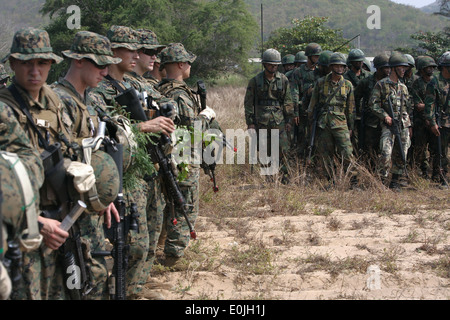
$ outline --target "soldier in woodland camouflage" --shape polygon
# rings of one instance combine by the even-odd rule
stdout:
[[[361,118],[359,132],[358,147],[362,155],[363,160],[368,164],[369,168],[374,170],[376,166],[378,156],[380,153],[380,148],[379,150],[381,131],[380,122],[377,116],[372,113],[369,107],[369,102],[373,88],[374,88],[376,83],[382,79],[388,77],[390,73],[389,58],[386,54],[380,54],[375,57],[373,61],[376,72],[361,80],[355,89],[355,104],[356,114],[359,114]]]
[[[353,87],[349,81],[343,78],[346,62],[344,56],[340,53],[335,53],[330,56],[329,63],[332,72],[324,77],[320,78],[315,84],[308,110],[309,119],[310,123],[313,123],[314,114],[317,114],[317,120],[316,155],[325,166],[326,173],[324,173],[331,181],[333,178],[333,172],[336,158],[343,162],[346,170],[354,160],[352,144],[350,139],[353,130],[354,120],[354,100]],[[356,175],[352,173],[352,183],[356,182]]]
[[[10,77],[8,73],[7,73],[5,68],[4,65],[0,64],[0,89],[6,86]]]
[[[380,146],[381,154],[379,164],[379,173],[383,182],[387,181],[390,171],[392,176],[389,188],[399,191],[402,186],[400,179],[406,175],[406,159],[411,142],[410,138],[412,109],[409,103],[409,94],[408,90],[401,80],[408,66],[407,58],[401,53],[394,52],[389,59],[389,65],[391,68],[390,76],[379,81],[373,89],[369,104],[370,109],[381,121],[381,130]],[[400,142],[394,134],[397,125],[401,138]],[[391,110],[392,105],[393,114]]]
[[[295,113],[292,98],[289,81],[285,75],[276,70],[281,63],[281,57],[278,51],[273,49],[269,49],[264,52],[262,62],[264,66],[264,71],[262,71],[249,81],[244,101],[245,115],[246,123],[249,129],[256,129],[258,134],[258,141],[262,139],[261,129],[267,129],[267,143],[268,155],[271,156],[271,129],[279,130],[279,143],[280,171],[283,176],[283,182],[287,182],[288,174],[288,163],[289,141],[287,135],[291,128],[290,120],[293,119],[298,124],[298,114]]]
[[[37,252],[43,237],[39,234],[37,221],[38,215],[36,208],[39,208],[39,191],[44,181],[44,171],[40,156],[21,127],[11,108],[4,104],[0,103],[0,195],[0,225],[2,229],[0,240],[0,299],[31,299],[41,291],[39,278],[33,280],[28,276],[30,265],[26,259],[21,261],[24,267],[22,270],[17,270],[21,276],[18,283],[11,284],[8,274],[2,263],[8,248],[7,243],[20,244],[21,250]],[[35,268],[36,273],[41,269]],[[10,261],[5,261],[7,266]],[[34,266],[39,265],[35,262]]]
[[[447,178],[449,162],[448,151],[450,140],[450,52],[446,52],[439,58],[438,65],[440,71],[438,75],[433,76],[432,80],[427,85],[425,97],[425,119],[429,122],[432,133],[435,137],[434,142],[431,146],[432,166],[432,171],[433,179],[440,182],[441,185],[448,188],[448,178]],[[438,138],[440,138],[441,149],[438,148]],[[440,127],[437,122],[439,116]]]
[[[434,136],[426,122],[425,113],[425,98],[427,85],[432,79],[434,71],[437,66],[433,58],[427,56],[423,56],[419,58],[417,63],[420,76],[412,83],[410,93],[414,111],[413,122],[414,120],[411,152],[413,165],[418,167],[421,171],[422,177],[429,178],[428,171],[430,168],[428,157],[429,146],[433,145],[434,141]]]

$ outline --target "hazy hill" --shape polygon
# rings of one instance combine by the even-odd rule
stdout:
[[[440,6],[438,1],[435,1],[435,2],[425,6],[421,7],[420,10],[424,12],[429,13],[431,14],[439,11]]]
[[[448,20],[444,17],[428,14],[414,7],[394,3],[388,0],[378,0],[375,4],[381,8],[381,29],[368,29],[367,21],[373,12],[367,13],[367,8],[376,1],[370,0],[353,1],[349,0],[336,0],[332,1],[322,0],[245,0],[249,5],[251,11],[259,23],[261,15],[261,2],[263,6],[264,35],[267,40],[272,31],[280,27],[289,27],[293,18],[301,18],[307,15],[329,17],[329,26],[338,29],[342,29],[344,36],[349,39],[360,34],[360,48],[368,55],[375,55],[383,49],[390,50],[399,47],[407,47],[416,45],[410,38],[411,34],[421,31],[439,31],[448,25]],[[352,45],[356,46],[357,42],[355,40]]]

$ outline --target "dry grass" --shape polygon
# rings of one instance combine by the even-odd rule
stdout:
[[[308,284],[315,285],[314,278],[325,273],[330,277],[327,281],[333,284],[337,279],[353,274],[363,278],[369,265],[377,264],[385,274],[391,275],[390,282],[399,287],[408,286],[405,272],[419,272],[438,276],[448,299],[450,252],[448,242],[450,227],[450,200],[448,190],[441,190],[416,175],[414,171],[410,173],[412,188],[399,192],[392,192],[383,185],[376,176],[363,167],[357,166],[359,174],[359,189],[349,190],[349,177],[337,163],[335,186],[329,189],[328,182],[314,176],[300,164],[291,166],[291,182],[285,186],[277,179],[271,183],[258,174],[258,166],[234,164],[217,165],[216,176],[219,192],[214,193],[210,179],[202,174],[200,184],[200,217],[195,229],[207,239],[193,242],[186,252],[186,259],[191,268],[183,274],[187,280],[181,286],[184,295],[191,291],[188,299],[275,299],[288,296],[287,291],[296,290],[294,283],[284,284],[283,279],[290,274],[300,276]],[[243,104],[245,88],[226,87],[208,89],[208,104],[214,108],[222,129],[246,129]],[[224,289],[194,290],[195,283],[204,283],[193,275],[193,268],[198,272],[210,272],[224,281],[231,277],[229,296]],[[334,296],[325,296],[330,299],[366,297],[365,293],[345,289],[343,284]],[[206,234],[224,234],[226,243],[216,243],[219,239],[209,239]],[[352,246],[356,254],[343,254],[339,251]],[[410,264],[405,262],[414,254],[418,255]],[[388,293],[384,298],[395,298],[395,293]],[[352,238],[345,240],[346,233],[352,233]],[[168,274],[167,270],[160,270],[159,275]],[[387,232],[387,238],[383,238],[382,232]],[[346,219],[351,214],[352,220]],[[265,221],[272,221],[269,226]]]

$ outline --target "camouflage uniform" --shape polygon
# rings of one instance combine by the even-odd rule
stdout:
[[[4,65],[0,64],[0,89],[4,87],[7,83],[10,77],[8,73],[7,73],[5,68]]]
[[[178,114],[174,122],[177,127],[186,127],[190,129],[195,127],[194,122],[201,121],[202,125],[202,129],[209,129],[205,118],[200,114],[201,110],[193,92],[184,81],[180,81],[172,79],[164,79],[159,85],[158,89],[163,95],[172,99],[177,102]],[[166,237],[164,251],[168,265],[175,264],[178,259],[184,255],[184,251],[188,246],[190,239],[190,231],[187,222],[181,212],[175,207],[174,211],[175,217],[178,222],[176,226],[170,221],[171,215],[168,211],[172,209],[168,202],[165,213]],[[187,164],[189,169],[187,178],[179,183],[180,189],[186,202],[186,214],[193,227],[198,216],[199,206],[199,184],[200,166],[191,162]],[[161,70],[167,64],[179,62],[187,62],[192,63],[197,59],[195,55],[187,51],[181,43],[172,43],[161,52]],[[195,153],[195,148],[191,148],[192,159],[199,157]]]
[[[0,156],[1,200],[0,221],[4,220],[0,225],[3,230],[4,239],[0,236],[0,248],[4,248],[4,252],[0,252],[0,267],[2,263],[3,254],[7,251],[6,238],[8,238],[8,243],[20,243],[23,239],[23,233],[28,232],[28,239],[36,240],[36,247],[40,244],[43,236],[39,235],[37,218],[38,214],[36,210],[39,206],[39,191],[44,181],[44,174],[42,162],[40,156],[21,127],[11,108],[0,102],[0,148],[2,156]],[[39,261],[34,262],[32,269],[30,258],[38,253],[38,247],[34,248],[30,247],[27,251],[34,251],[36,254],[23,253],[23,269],[19,271],[21,275],[20,284],[14,283],[15,287],[9,299],[40,299],[40,280],[39,276],[41,269]],[[19,181],[16,176],[17,165],[13,165],[3,157],[4,152],[12,153],[20,160],[24,167],[26,172]],[[1,292],[5,284],[0,279],[0,296],[6,299],[5,292]],[[21,202],[24,197],[25,192],[29,194],[26,198],[31,198],[34,203]],[[35,235],[31,236],[29,223],[34,223]],[[20,181],[23,180],[32,187],[26,191],[25,187]],[[21,245],[22,251],[25,246]],[[29,179],[25,178],[26,173]]]
[[[425,97],[425,118],[429,121],[431,126],[435,126],[437,121],[436,116],[436,110],[440,111],[440,122],[441,126],[439,127],[441,142],[441,147],[440,153],[438,148],[438,139],[435,135],[434,140],[431,146],[432,170],[433,180],[439,180],[440,160],[441,160],[443,175],[446,176],[448,172],[449,160],[448,155],[448,151],[450,140],[450,104],[449,100],[450,90],[450,79],[445,79],[441,71],[438,76],[434,76],[432,80],[427,85]],[[442,158],[439,158],[439,153],[442,154]],[[449,67],[450,63],[443,67]],[[441,67],[442,69],[441,63],[438,63]],[[441,182],[443,182],[441,177]]]
[[[260,139],[259,130],[263,129],[267,130],[267,152],[269,157],[271,154],[271,129],[279,130],[279,145],[280,167],[281,172],[285,175],[287,174],[287,160],[289,156],[290,145],[286,130],[286,124],[289,124],[290,119],[299,116],[294,111],[294,105],[290,88],[289,81],[285,75],[279,72],[276,72],[273,79],[269,81],[265,76],[265,71],[262,71],[250,80],[247,87],[244,103],[246,126],[255,125]]]
[[[331,79],[331,73],[326,76],[319,79],[315,84],[308,110],[310,124],[313,123],[314,114],[317,112],[317,127],[316,154],[323,158],[329,178],[332,176],[331,172],[334,162],[334,156],[342,157],[347,165],[353,160],[353,150],[350,138],[350,130],[353,130],[354,120],[354,100],[353,87],[350,82],[341,76],[339,81],[335,84]],[[335,92],[334,98],[328,98]]]
[[[140,285],[146,281],[148,274],[145,267],[149,248],[149,236],[147,226],[146,206],[149,192],[147,182],[143,179],[138,179],[136,184],[132,190],[124,190],[125,199],[127,208],[130,208],[133,203],[137,205],[137,209],[139,214],[139,231],[130,230],[129,239],[130,251],[127,274],[127,295],[130,296],[139,293],[141,289]],[[117,81],[110,77],[105,77],[91,93],[94,104],[104,110],[111,112],[120,107],[114,99],[123,91],[133,87],[128,81]],[[138,42],[138,36],[136,31],[130,28],[122,26],[112,26],[108,31],[107,36],[111,43],[111,48],[118,48],[122,47],[131,50],[137,50],[140,46]]]
[[[72,159],[74,155],[71,140],[71,133],[65,127],[62,122],[63,113],[62,104],[58,96],[45,84],[40,88],[39,101],[34,101],[28,93],[13,78],[13,83],[19,95],[23,100],[26,107],[37,124],[40,132],[46,139],[49,145],[59,142],[63,153],[68,159]],[[53,251],[49,256],[41,248],[40,252],[25,254],[26,267],[33,282],[39,275],[41,282],[41,290],[32,292],[30,296],[22,298],[33,299],[63,299],[67,298],[63,277],[65,273],[57,259],[57,252]],[[52,60],[58,64],[63,59],[53,54],[48,35],[46,31],[32,28],[26,28],[15,33],[10,53],[5,59],[12,57],[19,60],[41,59]],[[17,115],[18,119],[31,141],[40,153],[44,152],[44,148],[39,140],[37,134],[29,124],[27,118],[21,109],[19,103],[8,89],[0,89],[0,100],[11,107]],[[40,191],[40,212],[47,210],[52,211],[60,207],[55,191],[48,185],[46,181]]]
[[[68,80],[61,78],[54,86],[54,90],[58,95],[64,104],[66,115],[63,119],[65,124],[73,134],[73,140],[81,146],[84,139],[88,139],[96,136],[99,125],[99,117],[90,100],[90,96],[87,89],[82,97]],[[103,225],[99,222],[98,216],[93,212],[85,212],[78,220],[81,236],[85,241],[87,250],[84,256],[89,257],[86,262],[89,271],[93,289],[86,298],[89,299],[105,299],[109,298],[107,285],[108,281],[108,271],[106,261],[104,257],[92,257],[90,253],[94,252],[106,250],[106,241],[103,229]],[[113,57],[109,40],[105,37],[88,31],[80,31],[75,36],[71,49],[62,52],[66,57],[77,60],[88,59],[94,61],[98,66],[119,63],[120,59]],[[97,176],[99,185],[97,191],[109,184],[116,185],[117,191],[119,182],[117,176],[111,177],[110,175],[108,180],[100,179],[101,176]],[[112,171],[108,166],[108,162],[100,161],[98,165],[104,171]],[[96,155],[94,159],[103,159],[104,153],[95,150],[92,156]],[[107,205],[111,202],[105,203],[104,197],[100,203]],[[90,160],[81,156],[85,162]],[[116,200],[111,197],[112,201]]]
[[[410,89],[408,89],[410,92],[412,104],[414,108],[414,113],[413,117],[414,125],[413,124],[414,131],[411,148],[413,165],[418,165],[424,177],[428,177],[428,171],[430,167],[428,159],[428,148],[434,143],[434,137],[430,129],[426,123],[425,113],[425,109],[419,110],[418,108],[418,104],[424,103],[427,85],[430,81],[426,81],[424,77],[420,75],[412,84]],[[428,62],[429,66],[437,66],[432,58],[427,57],[432,60]],[[422,59],[426,59],[424,56]],[[419,63],[423,63],[420,60]]]
[[[411,143],[410,140],[409,129],[412,125],[410,119],[411,109],[408,102],[409,96],[408,90],[404,84],[400,82],[396,83],[387,78],[385,78],[376,83],[369,102],[369,107],[374,114],[378,117],[381,123],[381,133],[380,144],[381,158],[379,164],[379,172],[382,179],[386,180],[390,171],[395,175],[400,176],[404,174],[405,164],[402,159],[398,142],[392,132],[390,127],[384,121],[387,116],[392,116],[389,105],[390,98],[394,112],[392,119],[398,122],[404,154],[407,155]],[[392,183],[391,187],[395,187]]]

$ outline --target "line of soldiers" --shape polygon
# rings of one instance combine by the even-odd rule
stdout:
[[[371,67],[362,50],[353,48],[348,55],[338,52],[324,51],[318,43],[310,43],[306,48],[295,55],[289,54],[282,58],[276,49],[267,49],[262,56],[263,71],[249,81],[244,102],[246,123],[249,129],[267,128],[280,130],[279,152],[284,160],[281,182],[288,182],[286,167],[298,160],[314,168],[319,176],[326,177],[333,186],[337,165],[341,163],[350,175],[350,188],[357,186],[359,173],[354,163],[359,162],[378,175],[384,184],[397,192],[408,185],[408,168],[418,168],[423,177],[428,179],[430,170],[432,180],[447,188],[449,130],[450,126],[449,92],[450,82],[450,52],[443,53],[436,64],[432,57],[424,55],[414,59],[411,55],[395,52],[378,54],[372,61],[375,72],[371,72]],[[277,70],[281,65],[284,73]]]
[[[162,178],[161,165],[151,154],[152,146],[161,146],[162,156],[168,160],[175,178],[179,168],[172,162],[170,151],[174,144],[170,138],[177,127],[190,128],[199,120],[206,131],[215,117],[215,111],[208,107],[202,109],[196,93],[185,83],[196,57],[180,43],[160,46],[154,31],[113,25],[104,36],[87,30],[76,33],[70,48],[62,53],[71,63],[64,76],[51,85],[45,84],[52,66],[64,60],[54,53],[47,32],[36,28],[24,28],[15,33],[9,55],[1,63],[8,62],[14,75],[11,79],[1,68],[0,109],[0,175],[1,179],[0,244],[0,298],[16,300],[111,299],[132,298],[141,293],[144,284],[151,282],[154,289],[167,287],[148,276],[155,261],[158,242],[164,247],[165,258],[162,263],[175,270],[190,240],[190,228],[194,225],[198,212],[199,165],[188,163],[187,177],[178,184],[184,203],[174,202]],[[125,253],[125,292],[118,296],[117,263]],[[157,291],[146,292],[147,299],[164,299],[163,295]],[[112,251],[122,240],[125,244],[124,251]],[[144,114],[144,119],[133,118],[133,111]],[[112,271],[108,253],[114,260]],[[80,217],[73,222],[72,215]]]

